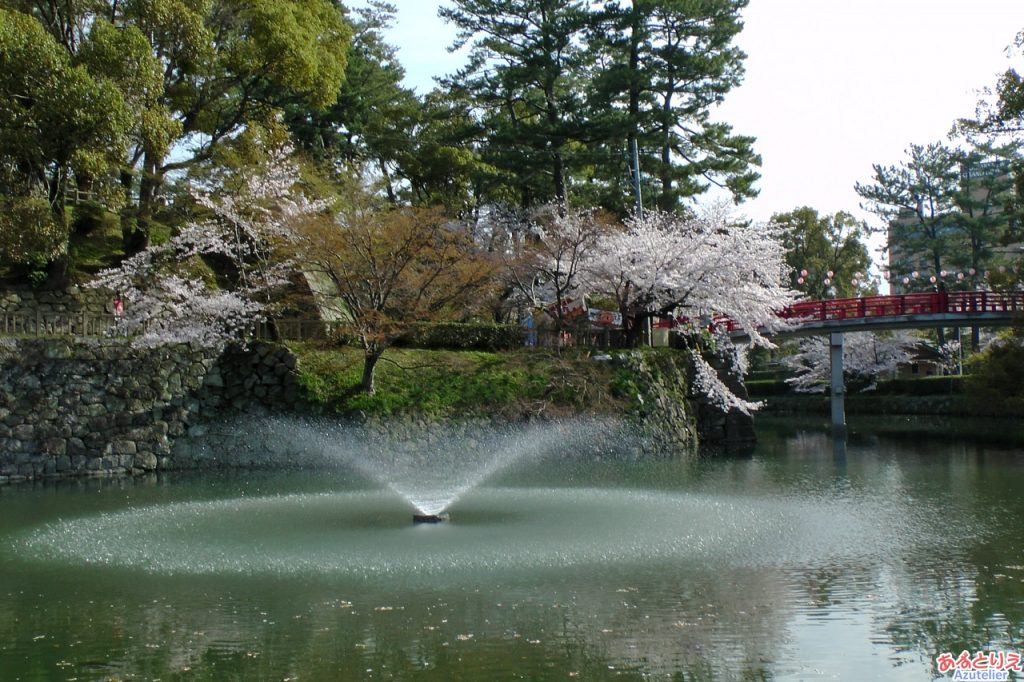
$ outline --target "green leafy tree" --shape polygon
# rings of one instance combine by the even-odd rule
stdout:
[[[4,258],[11,263],[50,262],[52,279],[61,280],[66,266],[68,228],[65,213],[66,195],[75,182],[88,186],[110,174],[124,155],[132,122],[129,104],[112,78],[91,74],[85,64],[75,63],[70,56],[37,21],[24,13],[0,9],[0,187],[4,193],[1,226]],[[40,211],[40,206],[48,207],[49,216]]]
[[[15,0],[4,3],[37,20],[66,51],[122,87],[122,96],[139,107],[135,138],[122,161],[126,173],[121,179],[129,208],[123,220],[127,252],[134,253],[147,246],[161,187],[167,174],[209,159],[220,144],[241,132],[250,122],[271,120],[284,105],[298,103],[317,109],[334,102],[344,77],[345,59],[351,34],[340,7],[331,0],[70,0],[57,3],[49,0]],[[154,89],[149,82],[149,64],[158,63],[161,82]],[[143,60],[140,36],[148,43],[149,55]],[[118,27],[115,32],[100,27],[105,23]]]
[[[328,0],[259,0],[243,3],[226,0],[184,3],[173,0],[153,0],[125,4],[125,15],[146,32],[158,58],[166,65],[163,101],[181,127],[174,143],[193,142],[190,154],[171,160],[167,155],[142,149],[137,224],[129,236],[129,251],[148,242],[150,220],[159,188],[168,172],[185,168],[209,157],[219,144],[237,133],[253,120],[268,120],[284,105],[299,102],[316,109],[333,103],[344,79],[345,58],[351,33],[338,6]]]
[[[781,238],[786,251],[786,262],[790,270],[790,284],[794,289],[804,292],[810,299],[823,299],[834,293],[836,297],[851,297],[868,287],[865,279],[871,260],[865,241],[867,234],[866,226],[846,212],[820,216],[816,210],[803,206],[790,212],[774,215],[771,222],[780,228]]]

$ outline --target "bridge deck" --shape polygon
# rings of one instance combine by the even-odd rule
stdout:
[[[795,323],[792,329],[776,334],[780,336],[812,335],[835,332],[875,331],[888,329],[969,326],[1005,326],[1024,315],[1024,292],[1003,293],[979,291],[962,292],[939,292],[863,297],[799,302],[779,312],[779,316]],[[738,339],[746,337],[747,333],[730,319],[716,322],[732,337]]]

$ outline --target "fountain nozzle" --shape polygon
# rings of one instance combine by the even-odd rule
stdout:
[[[413,515],[413,522],[417,524],[428,523],[435,523],[433,524],[444,522],[449,520],[449,516],[447,512],[441,512],[437,514],[432,514],[418,513]]]

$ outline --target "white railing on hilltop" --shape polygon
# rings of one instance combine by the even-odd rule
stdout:
[[[64,313],[20,313],[2,312],[0,316],[0,336],[24,336],[33,337],[56,336],[97,337],[125,335],[117,332],[119,318],[112,314],[101,314],[74,312]]]

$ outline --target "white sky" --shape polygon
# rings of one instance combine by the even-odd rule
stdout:
[[[870,221],[874,218],[860,209],[853,183],[870,181],[873,163],[899,163],[908,144],[943,140],[956,118],[973,114],[979,88],[994,85],[998,74],[1011,65],[1005,49],[1024,26],[1024,0],[752,0],[744,14],[745,27],[736,41],[747,54],[745,84],[730,93],[715,117],[732,124],[735,132],[757,137],[755,149],[763,158],[759,197],[742,205],[740,210],[755,220],[767,220],[772,214],[808,205],[825,214],[845,210]],[[424,93],[433,86],[432,77],[455,71],[463,63],[463,55],[447,53],[455,31],[435,16],[440,3],[421,0],[391,0],[398,8],[398,22],[388,40],[397,47],[407,74],[407,84]]]

